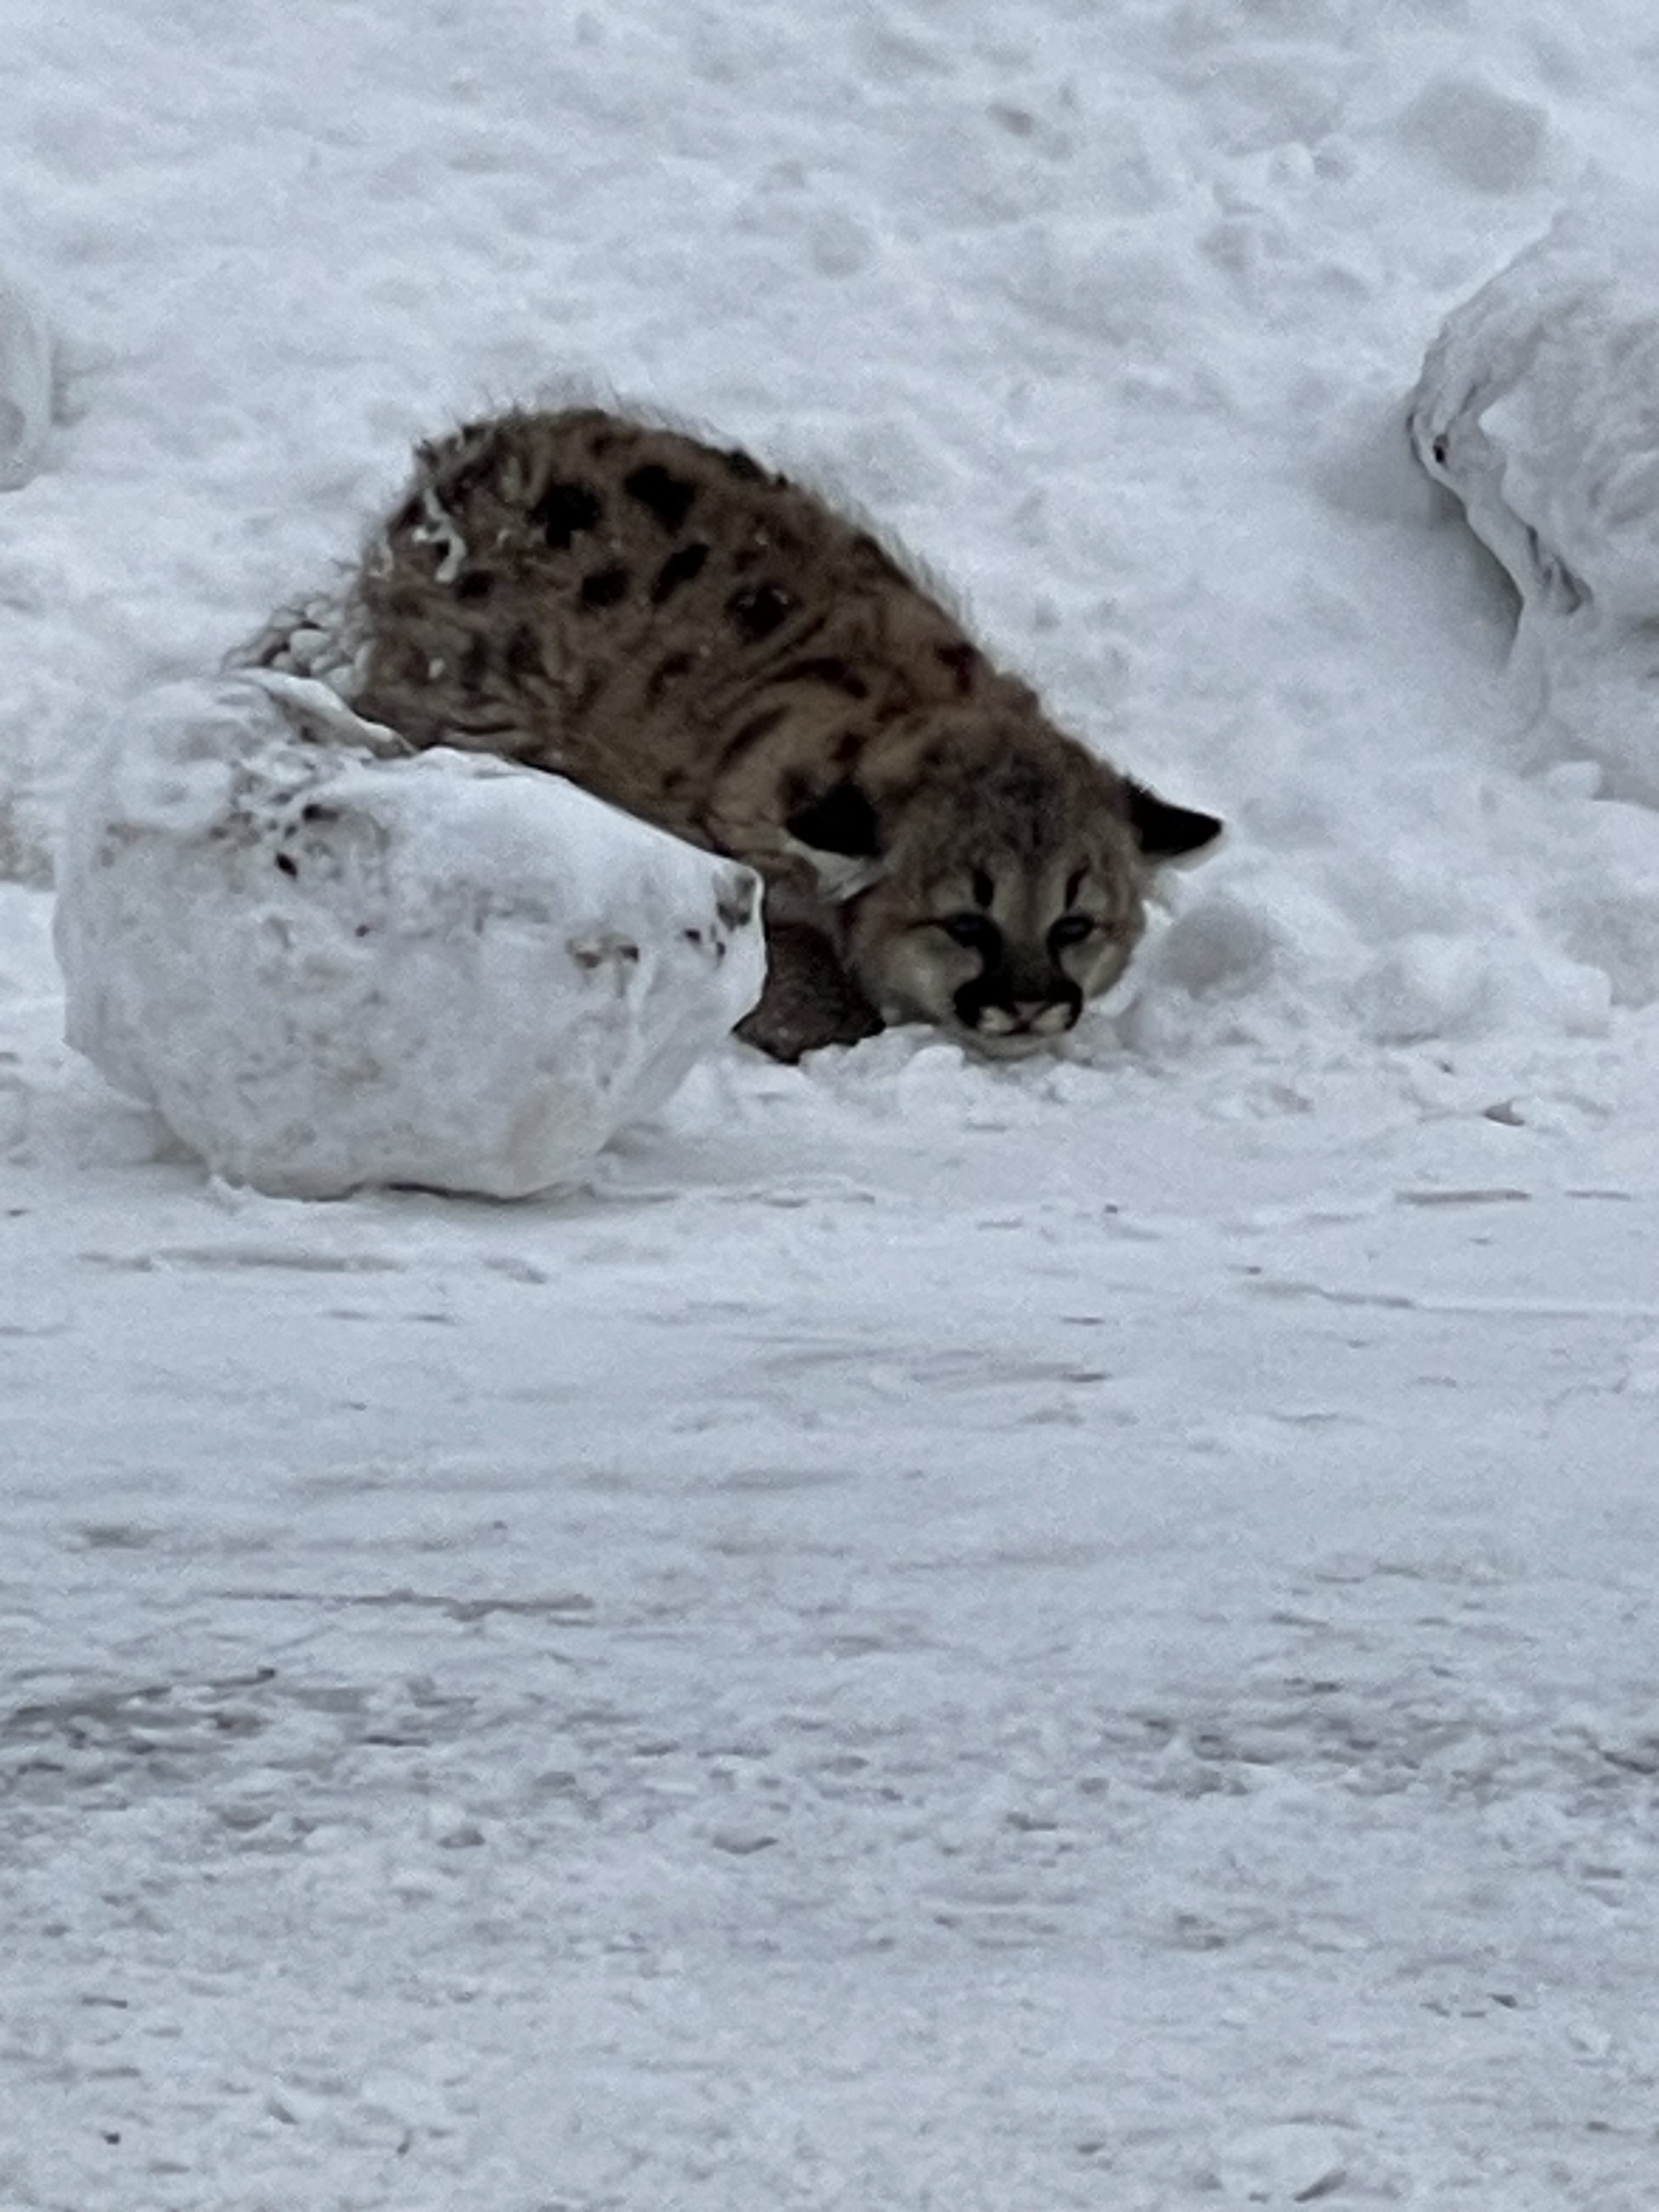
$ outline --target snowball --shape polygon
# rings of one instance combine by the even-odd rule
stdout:
[[[1401,1044],[1467,1034],[1480,1028],[1489,1010],[1490,969],[1476,942],[1422,931],[1385,950],[1353,986],[1354,1008],[1370,1035],[1381,1044]]]
[[[0,277],[0,489],[18,489],[34,473],[51,428],[52,407],[52,351],[49,330],[37,302],[14,284]]]
[[[403,757],[319,684],[267,674],[167,687],[106,742],[70,799],[56,933],[68,989],[68,1037],[119,1087],[146,1101],[216,1172],[274,1194],[325,1197],[371,1183],[405,1182],[508,1198],[539,1190],[576,1175],[618,1127],[659,1103],[757,999],[765,968],[757,883],[751,872],[659,833],[550,775],[447,748]]]
[[[1260,982],[1271,969],[1280,940],[1267,916],[1225,891],[1202,897],[1174,921],[1156,947],[1155,965],[1158,984],[1183,989],[1195,998],[1247,990]]]
[[[1659,227],[1650,207],[1627,208],[1611,198],[1567,216],[1451,316],[1428,356],[1411,408],[1411,434],[1424,466],[1462,500],[1472,527],[1506,569],[1522,597],[1515,669],[1537,724],[1543,763],[1592,757],[1604,767],[1613,792],[1659,804]]]

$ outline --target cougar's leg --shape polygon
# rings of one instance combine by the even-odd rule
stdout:
[[[842,964],[828,936],[808,922],[769,922],[767,930],[768,967],[764,988],[759,1003],[738,1027],[736,1035],[780,1060],[793,1065],[805,1053],[828,1044],[854,1042],[880,1031],[884,1024]]]

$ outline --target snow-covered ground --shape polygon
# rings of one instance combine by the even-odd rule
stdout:
[[[623,3],[11,0],[0,277],[43,303],[59,338],[59,414],[33,476],[0,497],[0,2196],[3,2212],[1158,2212],[1225,2203],[1406,2204],[1444,2212],[1646,2212],[1659,2196],[1659,812],[1602,792],[1601,756],[1506,668],[1515,595],[1408,452],[1406,402],[1444,316],[1601,182],[1659,199],[1651,0],[817,0]],[[351,551],[423,431],[573,379],[711,425],[860,502],[907,541],[1074,725],[1140,775],[1233,824],[1139,965],[1140,995],[1057,1060],[989,1068],[916,1031],[785,1070],[726,1046],[575,1195],[512,1206],[398,1193],[310,1206],[216,1185],[64,1048],[46,887],[64,786],[110,720],[155,683],[191,678]]]

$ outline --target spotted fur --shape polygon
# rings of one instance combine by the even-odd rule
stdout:
[[[1063,1034],[1121,972],[1144,927],[1143,893],[1158,862],[1208,844],[1220,823],[1154,798],[1051,726],[1028,686],[1002,672],[868,532],[747,455],[591,409],[501,414],[421,448],[413,482],[372,548],[356,586],[353,625],[365,643],[355,704],[413,743],[489,750],[561,774],[653,823],[756,866],[768,879],[773,975],[748,1033],[781,1057],[920,1016],[994,1052],[1028,1050]]]

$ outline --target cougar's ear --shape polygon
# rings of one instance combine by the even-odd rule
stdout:
[[[1220,836],[1225,824],[1216,817],[1167,802],[1151,791],[1126,778],[1126,799],[1129,823],[1140,849],[1148,860],[1158,861],[1177,859],[1203,850]]]
[[[870,888],[884,872],[879,819],[869,798],[850,777],[842,779],[817,798],[787,816],[784,826],[797,851],[815,872],[821,894],[834,904],[848,901]]]
[[[784,824],[790,836],[805,848],[850,859],[872,860],[880,856],[881,842],[877,813],[867,796],[851,778],[843,778],[819,797],[788,815]]]

